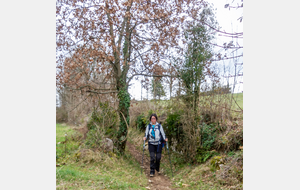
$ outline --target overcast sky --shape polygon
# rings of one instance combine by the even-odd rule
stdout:
[[[221,29],[219,30],[233,33],[238,32],[243,32],[243,22],[237,21],[243,14],[243,9],[241,8],[238,9],[232,8],[229,10],[228,8],[224,8],[225,4],[230,4],[233,6],[237,6],[237,2],[240,6],[242,4],[241,0],[235,0],[234,4],[231,0],[207,0],[208,2],[213,4],[215,15]],[[141,100],[141,85],[139,81],[133,79],[129,88],[129,92],[134,99]],[[231,38],[227,37],[220,36],[216,36],[216,41],[215,41],[218,45],[222,45],[226,42],[227,43],[232,40]],[[234,92],[243,92],[243,84],[239,82],[243,82],[243,77],[238,77],[238,83],[235,87]],[[231,66],[231,73],[234,68],[234,63],[232,59],[228,61],[217,62],[221,65],[219,66],[223,66],[223,64]],[[243,39],[234,39],[234,45],[236,42],[241,46],[243,46]],[[146,99],[146,91],[147,90],[143,89],[142,96]],[[243,59],[234,60],[239,63],[243,62]],[[233,83],[233,78],[229,78],[229,83]],[[216,47],[215,51],[219,51],[221,49]],[[241,55],[241,51],[237,53]],[[240,68],[240,74],[242,71]],[[151,96],[149,93],[149,99]],[[165,91],[168,92],[168,90]],[[223,81],[226,82],[228,81]]]

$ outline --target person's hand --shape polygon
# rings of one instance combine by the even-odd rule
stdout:
[[[146,139],[146,137],[143,137],[144,142]]]
[[[168,139],[168,138],[166,138],[165,140],[167,143]]]

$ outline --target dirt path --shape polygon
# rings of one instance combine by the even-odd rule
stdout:
[[[143,165],[144,171],[143,171],[146,176],[147,176],[148,180],[148,188],[149,186],[151,190],[168,190],[173,189],[170,180],[163,174],[157,174],[157,171],[154,176],[155,177],[150,177],[150,160],[149,156],[145,155],[144,156]],[[133,157],[138,161],[141,166],[142,158],[142,153],[141,153],[137,150],[136,149],[134,145],[127,141],[127,145],[128,149]],[[145,152],[148,151],[147,147],[145,147]],[[163,156],[162,154],[162,158],[163,160]]]

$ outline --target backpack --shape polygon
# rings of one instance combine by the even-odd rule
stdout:
[[[165,141],[164,141],[160,132],[160,129],[161,125],[159,122],[158,128],[160,135],[161,136],[159,141],[162,143],[158,145],[163,145],[162,146],[162,149],[164,147],[165,143]],[[152,127],[150,123],[148,125],[148,131],[149,129],[149,132]],[[158,146],[158,147],[159,147],[160,146]]]

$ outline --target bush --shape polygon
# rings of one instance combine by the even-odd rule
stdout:
[[[96,107],[92,113],[87,125],[89,132],[87,133],[86,144],[87,145],[93,147],[100,147],[101,145],[101,141],[106,137],[113,139],[115,138],[117,130],[118,116],[118,115],[114,109],[108,105],[108,102],[104,103],[99,102],[99,107],[97,110]]]
[[[215,145],[216,149],[219,150],[227,152],[232,151],[238,150],[240,146],[243,146],[243,131],[242,126],[237,126],[233,127],[231,126],[227,126],[227,128],[225,132],[222,132],[222,134],[219,134],[216,140]]]
[[[198,163],[203,163],[207,161],[207,160],[213,156],[218,155],[219,155],[219,153],[213,150],[212,151],[206,150],[202,148],[199,148],[197,151],[196,159]]]
[[[206,150],[211,150],[209,149],[213,148],[214,144],[217,134],[217,129],[216,125],[212,123],[208,125],[204,123],[200,126],[201,130],[201,148],[205,149]]]
[[[169,139],[171,145],[172,140],[176,140],[179,144],[180,143],[182,142],[184,137],[182,125],[180,121],[180,118],[182,111],[179,111],[172,114],[169,114],[166,119],[164,124],[164,128]]]
[[[212,150],[214,147],[215,140],[217,135],[217,125],[212,123],[208,125],[209,124],[202,123],[204,124],[200,125],[201,147],[200,145],[197,149],[197,154],[196,156],[197,162],[202,163],[204,162],[213,156],[218,154],[216,151]]]
[[[68,120],[68,114],[66,110],[61,107],[56,107],[56,123],[66,123]]]
[[[173,139],[179,140],[181,135],[182,135],[183,131],[181,126],[183,125],[180,122],[180,111],[178,112],[174,112],[176,113],[170,114],[168,115],[166,120],[165,121],[164,125],[167,133],[170,138],[175,138]]]
[[[85,142],[85,146],[86,145],[91,148],[97,148],[101,147],[102,142],[104,138],[104,133],[99,126],[99,130],[98,130],[94,128],[88,131],[87,135]]]
[[[145,131],[147,123],[147,120],[145,116],[143,115],[145,114],[142,114],[138,115],[138,116],[136,120],[137,128],[141,131]]]

